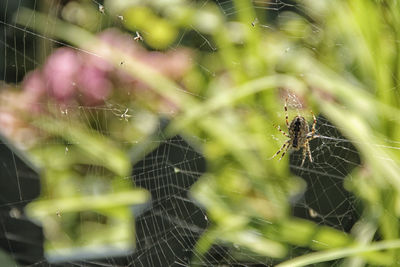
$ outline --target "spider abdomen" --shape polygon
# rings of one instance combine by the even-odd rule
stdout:
[[[296,116],[291,122],[289,128],[289,136],[291,141],[291,145],[294,150],[298,150],[304,146],[304,145],[307,141],[307,135],[309,131],[309,128],[307,123],[304,117],[300,116]]]

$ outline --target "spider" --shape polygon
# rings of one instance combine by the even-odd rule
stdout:
[[[320,136],[315,135],[315,128],[317,121],[313,112],[311,111],[313,118],[313,123],[311,132],[309,131],[309,127],[305,118],[299,115],[293,118],[293,119],[289,125],[288,119],[287,102],[286,98],[284,109],[285,109],[286,123],[289,133],[289,134],[281,130],[279,126],[275,126],[282,134],[289,138],[277,152],[273,156],[271,159],[278,155],[282,150],[283,152],[279,160],[281,160],[287,151],[291,148],[296,151],[300,150],[302,147],[302,162],[300,166],[303,166],[306,158],[307,152],[309,157],[310,162],[314,162],[313,161],[309,145],[309,141]]]

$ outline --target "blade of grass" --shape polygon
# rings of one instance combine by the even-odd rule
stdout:
[[[42,217],[51,214],[55,214],[61,210],[65,213],[69,212],[84,211],[103,209],[108,209],[119,206],[131,206],[145,203],[150,200],[150,193],[143,189],[137,189],[109,194],[105,194],[94,196],[71,197],[62,199],[40,200],[30,203],[26,210],[29,217]]]
[[[279,264],[275,267],[295,267],[306,266],[317,263],[329,261],[351,256],[360,255],[364,253],[381,250],[392,249],[396,249],[400,248],[400,240],[388,240],[386,241],[376,242],[369,245],[356,246],[336,249],[312,253],[289,260]]]
[[[298,91],[305,91],[305,85],[299,80],[287,75],[277,74],[275,75],[267,76],[257,79],[251,80],[239,86],[235,87],[228,91],[223,91],[201,105],[195,106],[176,120],[169,126],[167,131],[175,131],[183,128],[197,119],[220,109],[233,105],[238,101],[248,96],[267,90],[280,87],[287,88],[297,88]]]
[[[93,131],[91,131],[83,125],[77,123],[67,122],[69,123],[48,117],[43,117],[36,120],[34,125],[47,132],[62,137],[69,142],[76,145],[80,150],[93,159],[100,165],[102,165],[120,176],[124,177],[130,174],[131,170],[131,164],[126,154],[119,149],[115,147],[115,145],[106,138]]]

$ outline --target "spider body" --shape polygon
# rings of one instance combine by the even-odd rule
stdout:
[[[289,134],[281,130],[279,126],[276,127],[282,134],[289,138],[278,151],[274,154],[273,158],[278,155],[282,151],[283,151],[282,155],[279,160],[281,160],[285,154],[290,148],[296,151],[303,149],[302,154],[303,154],[301,166],[304,164],[307,154],[308,154],[310,162],[313,162],[309,145],[309,141],[319,136],[315,134],[316,119],[313,113],[311,111],[313,118],[313,123],[311,132],[309,131],[309,127],[307,122],[305,118],[299,115],[293,118],[289,125],[288,119],[287,104],[287,100],[286,98],[285,107],[286,123],[289,133]]]
[[[291,144],[290,146],[296,151],[303,147],[304,145],[307,141],[307,133],[309,132],[309,128],[307,123],[304,117],[300,116],[296,116],[291,122],[289,126],[289,136]]]

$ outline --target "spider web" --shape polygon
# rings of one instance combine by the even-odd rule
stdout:
[[[42,229],[27,219],[23,212],[23,208],[40,194],[40,181],[35,169],[26,162],[22,154],[18,154],[11,143],[4,141],[1,146],[1,193],[0,242],[4,259],[0,261],[15,267],[16,263],[28,266],[188,266],[194,252],[193,248],[197,240],[210,224],[206,213],[188,195],[189,189],[206,170],[205,158],[191,146],[188,140],[180,136],[165,139],[163,131],[165,122],[159,120],[152,143],[155,149],[150,152],[144,151],[138,152],[141,160],[135,163],[132,175],[128,178],[133,180],[137,186],[147,189],[151,193],[152,199],[151,205],[143,210],[135,219],[137,248],[133,253],[120,257],[110,257],[106,255],[103,259],[89,260],[67,260],[62,263],[51,263],[44,257]],[[317,116],[316,134],[322,136],[309,142],[314,162],[310,163],[307,158],[303,167],[299,167],[302,157],[301,151],[290,152],[284,157],[290,157],[290,171],[305,180],[307,184],[306,192],[292,200],[293,213],[297,216],[304,218],[348,232],[359,217],[357,200],[344,187],[344,177],[351,177],[351,170],[360,164],[359,156],[354,146],[341,135],[341,129],[332,125],[325,117]],[[0,4],[2,12],[0,20],[0,67],[3,81],[9,84],[18,84],[29,71],[41,65],[47,54],[34,52],[40,47],[47,47],[49,43],[54,47],[66,45],[52,38],[52,31],[56,30],[49,24],[43,34],[34,33],[27,27],[16,25],[12,20],[12,15],[18,12],[23,5],[39,11],[42,3],[38,1],[21,1],[1,0]],[[229,248],[222,245],[214,245],[203,258],[203,266],[262,266],[272,264],[272,260],[256,255],[237,246],[234,252]],[[90,111],[93,118],[105,114],[110,124],[114,120],[128,123],[134,119],[135,109],[116,103],[108,103],[103,107],[78,107]],[[300,5],[291,1],[277,1],[253,0],[256,10],[264,10],[272,16],[280,17],[285,10],[297,10]],[[194,33],[182,33],[179,39],[183,41],[192,34],[200,41],[199,48],[213,51],[219,49],[199,30],[193,27]],[[234,16],[242,10],[235,9],[232,0],[216,0],[216,4],[226,17]],[[309,111],[302,108],[295,96],[289,93],[289,108],[292,116],[296,112],[310,119]],[[55,12],[61,8],[65,1],[46,1],[49,12]],[[277,132],[269,137],[275,140],[279,146],[286,140]],[[101,12],[102,2],[93,0],[91,4]],[[256,17],[253,25],[260,27],[271,27],[259,23]],[[95,28],[110,22],[105,20],[96,22]],[[192,136],[198,141],[206,144],[207,140]],[[278,111],[283,123],[284,113],[283,109]],[[101,132],[106,133],[108,128],[100,128]],[[398,144],[394,143],[392,147],[398,149]],[[205,71],[213,72],[202,65]]]
[[[300,167],[302,157],[302,151],[297,151],[290,154],[290,168],[291,172],[303,178],[307,182],[308,186],[306,193],[294,206],[294,214],[304,218],[308,218],[324,225],[328,225],[344,231],[349,231],[358,218],[357,209],[357,201],[343,186],[344,178],[349,176],[351,180],[351,171],[360,164],[360,159],[357,151],[352,143],[344,138],[341,134],[340,128],[334,126],[324,117],[318,115],[317,120],[316,133],[319,137],[310,141],[310,148],[314,162],[310,163],[307,157],[304,166]],[[303,108],[295,96],[290,96],[292,104],[287,105],[298,111]]]

